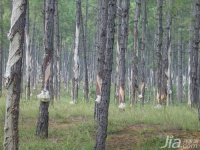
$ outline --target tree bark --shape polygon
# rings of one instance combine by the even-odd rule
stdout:
[[[120,39],[119,48],[120,53],[119,58],[119,73],[120,77],[119,92],[119,103],[125,103],[125,82],[126,64],[125,57],[127,49],[128,33],[128,22],[129,12],[130,0],[125,0],[123,4],[121,10],[122,8],[122,14],[121,12],[122,18]]]
[[[26,7],[27,2],[26,0],[22,0],[19,2],[18,0],[14,0],[13,2],[13,6],[11,18],[11,27],[8,36],[8,38],[10,42],[9,54],[8,61],[6,66],[5,83],[7,96],[6,103],[5,128],[4,126],[4,150],[18,150],[18,142],[19,138],[18,131],[19,106],[20,100],[21,87],[22,71],[21,72],[22,64],[23,48],[25,23]]]
[[[95,150],[105,150],[105,143],[107,135],[108,117],[108,113],[110,98],[111,77],[112,71],[113,51],[114,39],[115,30],[115,26],[116,6],[116,1],[118,0],[109,0],[108,3],[108,12],[107,29],[107,33],[105,55],[105,63],[103,72],[102,89],[101,97],[102,96],[100,103],[99,110],[100,115],[99,118],[100,118],[99,125],[97,131],[96,141]],[[105,2],[104,8],[106,8],[106,4]]]
[[[192,71],[192,81],[191,79],[192,85],[192,91],[191,89],[192,95],[191,93],[192,97],[191,102],[192,107],[197,107],[198,105],[198,78],[197,74],[198,66],[198,52],[199,46],[198,48],[199,42],[199,34],[200,20],[199,16],[200,10],[199,0],[195,3],[195,20],[193,36],[193,54]]]
[[[142,38],[141,53],[141,94],[142,96],[141,101],[142,105],[144,105],[144,101],[145,89],[146,83],[145,79],[146,81],[145,74],[145,57],[146,41],[146,21],[147,23],[146,19],[147,21],[146,15],[147,17],[146,12],[146,0],[142,0]]]
[[[193,85],[192,80],[192,76],[193,60],[193,37],[192,39],[194,30],[193,28],[194,26],[194,20],[195,19],[191,19],[189,27],[189,34],[190,38],[189,43],[189,59],[188,64],[189,62],[188,73],[189,78],[188,83],[188,105],[192,107],[192,105],[191,105],[193,100],[192,100],[193,98],[192,85],[193,87],[192,83]],[[191,6],[191,14],[190,14],[192,18],[194,17],[194,3],[192,3]]]
[[[2,81],[3,67],[3,4],[1,0],[0,2],[0,23],[1,21],[0,26],[0,98],[2,95]]]
[[[139,38],[138,27],[140,14],[141,0],[136,0],[136,10],[134,22],[134,49],[133,58],[134,56],[133,70],[132,85],[133,90],[131,102],[131,106],[132,105],[134,104],[132,103],[136,101],[136,94],[138,86],[138,52]]]
[[[172,78],[171,74],[173,73],[171,73],[172,67],[172,63],[171,65],[172,59],[172,55],[171,44],[169,45],[168,54],[168,72],[167,87],[167,93],[168,91],[167,96],[167,106],[169,106],[169,102],[172,106],[174,105],[173,94]]]
[[[179,31],[180,33],[179,39],[178,42],[178,81],[177,92],[177,96],[178,102],[182,102],[183,92],[182,93],[183,89],[183,83],[182,68],[182,34],[181,32],[183,31]]]
[[[99,8],[100,8],[99,11],[100,14],[99,19],[99,39],[98,44],[99,42],[98,51],[98,56],[97,73],[96,90],[96,99],[98,95],[101,96],[101,90],[103,74],[104,65],[105,57],[105,52],[104,52],[106,48],[106,34],[107,36],[106,28],[107,24],[108,6],[108,1],[106,0],[100,0],[99,5],[100,5]],[[96,101],[95,105],[95,109],[94,116],[95,120],[99,120],[99,105]]]
[[[29,0],[27,0],[27,4],[26,17],[26,21],[25,32],[26,48],[26,89],[25,87],[26,91],[26,97],[25,95],[26,100],[30,100],[30,70],[31,72],[30,63],[31,59],[30,58],[30,51],[29,36]]]
[[[34,54],[37,52],[34,51],[35,39],[35,31],[36,27],[35,29],[36,20],[35,22],[36,18],[36,14],[35,13],[34,20],[32,27],[32,31],[30,45],[30,54],[29,59],[30,57],[29,61],[30,61],[29,67],[30,71],[29,69],[30,73],[30,81],[31,79],[30,84],[33,85],[34,83],[34,74],[33,76],[34,72],[33,74],[33,69],[35,65],[34,60]]]
[[[44,42],[44,46],[45,56],[43,61],[42,70],[43,81],[42,82],[42,90],[44,91],[48,91],[50,90],[49,83],[51,72],[49,68],[51,68],[52,64],[53,54],[53,40],[54,22],[54,11],[55,1],[53,0],[48,0],[46,1],[45,18],[45,27]],[[49,111],[48,113],[49,102],[47,101],[45,102],[41,101],[40,103],[39,114],[36,131],[36,135],[43,138],[48,138],[48,131]]]
[[[158,51],[157,53],[158,57],[158,63],[157,68],[158,66],[157,73],[157,89],[158,97],[157,102],[158,104],[162,104],[161,99],[162,83],[162,50],[163,34],[162,18],[163,14],[162,13],[163,1],[164,0],[157,0],[157,4],[158,20],[158,45],[157,43]]]
[[[74,75],[73,80],[74,84],[73,91],[74,95],[73,102],[76,103],[78,98],[79,82],[79,66],[80,68],[79,59],[79,53],[80,37],[80,23],[81,7],[81,0],[77,0],[76,3],[76,26],[75,41],[74,56]]]
[[[54,98],[57,102],[58,101],[60,96],[59,97],[60,93],[59,88],[60,80],[59,82],[60,76],[60,50],[59,29],[59,21],[58,4],[58,0],[55,0],[55,6],[54,21],[54,25],[55,43],[54,58],[55,58],[54,61],[54,77],[55,81],[54,86]]]
[[[120,47],[121,31],[122,17],[121,13],[122,15],[122,0],[118,0],[117,3],[118,7],[117,8],[117,19],[118,17],[117,21],[118,25],[117,23],[117,40],[116,55],[116,64],[115,79],[115,85],[114,100],[116,104],[119,99],[119,74],[120,73],[119,70],[119,63],[120,51]]]
[[[167,20],[166,37],[166,45],[164,53],[164,64],[163,68],[164,72],[164,75],[163,80],[164,78],[163,84],[164,90],[167,91],[167,106],[169,106],[169,101],[171,105],[173,105],[172,98],[172,86],[171,81],[172,83],[171,74],[171,30],[172,18],[171,13],[172,15],[172,4],[173,0],[168,0],[169,9],[167,13]]]
[[[199,47],[199,37],[200,21],[200,0],[199,0],[196,2],[195,9],[195,20],[194,35],[193,48],[194,52],[193,55],[194,53],[193,59],[194,57],[193,64],[193,69],[194,69],[192,73],[192,79],[193,85],[192,89],[193,95],[192,104],[193,108],[196,104],[196,100],[197,101],[198,109],[198,120],[200,123],[200,104],[199,93],[200,95],[199,85],[197,79],[200,79],[199,74],[197,72],[198,69],[200,64],[198,64]],[[198,56],[195,56],[196,55]]]
[[[87,48],[86,43],[87,45],[86,41],[87,29],[87,13],[88,12],[86,12],[85,27],[84,24],[82,14],[82,9],[81,12],[81,20],[82,36],[83,51],[84,63],[84,98],[86,101],[87,102],[89,101],[88,96],[89,91],[88,78],[88,72],[87,57]],[[86,0],[86,3],[88,3],[88,0]],[[86,11],[88,10],[86,8]]]

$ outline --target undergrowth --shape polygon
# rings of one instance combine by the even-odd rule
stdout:
[[[21,100],[20,105],[19,130],[19,144],[20,150],[33,150],[37,149],[44,150],[90,150],[94,148],[96,132],[97,128],[97,122],[93,120],[94,108],[94,103],[92,99],[88,102],[86,102],[81,99],[80,98],[78,104],[74,105],[70,105],[69,102],[71,101],[70,97],[66,95],[62,95],[61,99],[49,107],[49,139],[41,139],[35,136],[36,126],[39,108],[39,102],[35,97],[28,101]],[[155,109],[153,104],[146,104],[143,108],[138,104],[132,107],[127,106],[125,111],[119,111],[117,105],[115,105],[113,101],[111,101],[109,111],[108,138],[113,134],[119,134],[129,126],[136,124],[140,124],[159,125],[164,130],[173,129],[192,130],[199,130],[198,123],[197,110],[190,108],[186,106],[171,106],[166,108],[160,109]],[[4,126],[5,108],[5,98],[6,100],[5,93],[0,102],[0,145],[3,145]],[[143,142],[144,149],[149,149],[144,147],[150,147],[156,150],[159,144],[155,142],[157,139],[150,139],[144,143]],[[136,145],[135,149],[140,149],[141,145]]]

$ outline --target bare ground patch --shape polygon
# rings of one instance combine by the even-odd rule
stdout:
[[[163,127],[159,125],[145,124],[138,124],[134,125],[131,125],[129,126],[125,129],[112,134],[113,135],[109,135],[107,139],[107,149],[112,150],[137,150],[139,146],[142,150],[142,148],[145,144],[145,143],[149,142],[149,146],[155,146],[154,144],[155,140],[165,141],[164,142],[165,144],[166,137],[169,136],[173,135],[175,137],[173,138],[178,138],[182,140],[180,141],[183,141],[187,139],[198,139],[200,136],[200,132],[196,131],[187,131],[180,129],[169,129],[167,130],[163,129]],[[187,148],[183,148],[179,150],[188,150]],[[200,147],[200,142],[199,140],[198,147],[199,149]],[[192,150],[192,148],[188,149],[191,150]],[[158,147],[157,147],[158,149],[160,148]]]

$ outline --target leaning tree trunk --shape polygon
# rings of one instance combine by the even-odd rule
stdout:
[[[45,25],[44,44],[45,56],[43,61],[42,70],[43,81],[42,82],[42,92],[40,96],[43,98],[48,95],[48,99],[49,97],[49,88],[49,82],[51,71],[50,69],[52,65],[53,56],[53,42],[54,16],[54,5],[55,1],[53,0],[48,0],[46,1],[45,18]],[[49,101],[47,100],[41,99],[39,111],[39,115],[37,125],[36,131],[36,135],[43,138],[48,138],[48,128],[49,122],[48,124],[49,118],[49,111],[48,113]],[[43,94],[47,94],[45,96],[41,95]],[[38,96],[40,99],[39,95]]]
[[[98,62],[97,67],[98,65],[97,72],[96,90],[96,98],[101,97],[101,87],[103,75],[103,71],[105,58],[105,54],[104,52],[106,48],[106,36],[107,16],[108,13],[107,10],[108,1],[106,0],[100,0],[99,3],[99,12],[100,14],[98,24],[99,22],[99,39],[98,44],[99,42],[98,51]],[[97,120],[99,119],[99,106],[98,102],[95,102],[95,108],[94,115],[94,119]]]
[[[13,2],[13,6],[11,18],[11,27],[8,36],[10,43],[9,55],[7,64],[6,68],[5,81],[6,90],[7,94],[6,107],[5,124],[4,131],[4,150],[18,150],[18,137],[19,139],[18,130],[19,107],[20,98],[21,86],[22,70],[21,72],[22,64],[23,49],[25,21],[26,9],[27,0],[22,0],[19,2],[18,0],[14,0]]]
[[[138,76],[138,48],[139,40],[138,27],[140,14],[141,0],[137,0],[136,3],[136,10],[134,22],[134,51],[133,55],[134,59],[133,70],[132,85],[133,90],[132,95],[131,103],[130,105],[134,104],[133,103],[133,100],[135,103],[136,99],[136,93],[138,86],[137,84],[138,80],[137,82]]]
[[[79,82],[79,53],[80,37],[80,23],[81,7],[81,0],[77,0],[76,3],[76,27],[75,40],[74,57],[74,76],[72,80],[73,80],[73,103],[76,103],[78,98]]]
[[[146,84],[145,79],[145,57],[146,41],[146,21],[147,23],[146,18],[146,0],[143,0],[142,3],[142,39],[141,54],[141,101],[142,105],[144,105],[144,101],[145,89]]]
[[[158,104],[162,104],[161,99],[162,83],[162,50],[163,34],[162,18],[163,15],[162,14],[163,0],[157,0],[158,21],[158,45],[157,43],[158,50],[157,55],[158,53],[158,63],[157,68],[158,66],[157,73],[157,93],[158,97],[157,102]]]
[[[120,77],[119,92],[119,103],[125,103],[125,74],[126,70],[125,66],[126,62],[125,60],[125,56],[127,49],[128,33],[128,20],[129,12],[130,0],[125,0],[122,7],[122,18],[120,39],[119,46],[119,53],[120,51],[119,60],[119,73]]]
[[[107,37],[105,53],[105,63],[103,72],[103,76],[101,92],[101,99],[99,109],[100,114],[99,115],[100,120],[99,121],[99,125],[97,131],[96,141],[95,150],[105,150],[105,143],[107,135],[108,117],[108,111],[110,99],[110,95],[111,79],[112,70],[113,52],[114,38],[115,30],[115,26],[116,6],[116,1],[118,0],[109,0],[108,3],[108,11],[107,30]],[[102,5],[104,6],[105,9],[106,7],[106,5]]]
[[[30,69],[31,71],[30,64],[30,59],[31,61],[30,56],[30,51],[29,36],[29,1],[27,1],[27,5],[26,16],[26,23],[25,30],[26,50],[26,86],[25,91],[26,89],[26,94],[25,96],[26,100],[30,100]]]

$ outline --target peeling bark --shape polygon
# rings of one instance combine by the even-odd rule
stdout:
[[[166,44],[164,54],[164,64],[163,68],[164,72],[163,83],[163,87],[167,93],[167,106],[169,106],[169,102],[170,102],[172,106],[173,105],[172,98],[172,86],[171,81],[172,83],[171,74],[171,32],[172,16],[172,2],[173,2],[172,0],[168,0],[169,9],[167,13],[167,20],[166,37]]]
[[[102,87],[101,91],[102,90],[101,96],[102,96],[99,108],[99,125],[97,131],[95,150],[105,150],[105,143],[107,135],[108,117],[108,113],[110,98],[111,77],[112,72],[113,54],[114,37],[115,31],[115,26],[116,6],[116,1],[118,0],[109,0],[108,3],[108,17],[104,16],[107,18],[108,18],[107,23],[106,42],[105,57],[105,61],[103,73]],[[104,9],[106,6],[107,5],[104,5]]]
[[[7,96],[6,103],[5,128],[4,126],[4,150],[18,150],[18,142],[19,138],[18,131],[19,106],[20,100],[21,87],[22,71],[21,72],[22,64],[23,48],[25,23],[26,7],[27,1],[25,0],[13,0],[13,5],[11,19],[11,26],[10,31],[8,37],[9,35],[10,44],[8,61],[6,66],[5,83]]]
[[[119,69],[119,63],[120,51],[120,47],[121,31],[122,17],[121,13],[122,15],[122,7],[121,9],[122,4],[122,0],[118,0],[117,3],[118,3],[117,6],[118,4],[117,11],[117,19],[118,17],[117,21],[118,25],[117,23],[117,39],[116,54],[116,64],[115,79],[115,87],[114,98],[116,104],[119,99],[119,72],[120,74]]]
[[[140,13],[141,4],[141,0],[136,0],[136,11],[134,21],[134,51],[133,55],[134,59],[133,68],[132,86],[133,90],[132,94],[131,105],[133,105],[133,104],[136,100],[136,94],[138,87],[138,53],[139,37],[138,28]]]
[[[106,0],[100,0],[99,3],[99,35],[99,39],[98,44],[99,42],[98,51],[98,56],[97,73],[96,90],[96,99],[99,94],[101,97],[101,89],[102,83],[103,73],[105,58],[105,54],[104,52],[106,48],[106,38],[107,30],[106,32],[107,20],[107,16],[108,12],[107,11],[108,9],[107,4],[108,6],[108,1]],[[96,102],[95,104],[94,119],[97,120],[99,119],[99,106]]]
[[[119,49],[120,53],[119,60],[119,72],[120,82],[119,87],[120,85],[119,92],[119,102],[121,103],[125,103],[125,78],[126,68],[125,63],[126,65],[125,57],[127,49],[128,33],[128,22],[129,12],[130,0],[125,0],[123,4],[122,5],[122,18],[121,31],[120,38]]]
[[[77,0],[76,3],[76,25],[75,40],[74,56],[74,66],[73,71],[74,69],[74,73],[73,82],[74,80],[73,93],[74,94],[73,101],[75,103],[77,103],[78,96],[79,84],[79,66],[80,68],[79,59],[79,53],[80,37],[80,23],[81,7],[81,0]]]
[[[29,36],[29,0],[27,2],[26,18],[25,34],[26,46],[26,52],[25,50],[26,54],[26,89],[25,87],[26,91],[26,97],[25,95],[26,100],[30,100],[30,70],[31,72],[30,64],[31,60],[30,55],[30,51]]]
[[[42,82],[42,90],[44,91],[48,91],[50,90],[49,83],[51,73],[51,69],[53,56],[53,41],[54,17],[54,7],[55,1],[53,0],[48,0],[46,1],[45,18],[45,25],[44,44],[44,48],[45,56],[43,61],[42,70],[43,81]],[[43,138],[48,138],[48,125],[49,115],[48,111],[49,103],[48,101],[45,102],[41,101],[40,103],[39,114],[36,131],[36,135]]]

